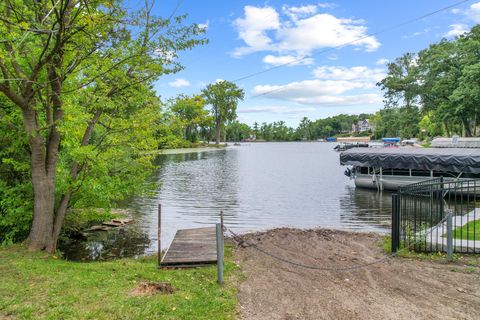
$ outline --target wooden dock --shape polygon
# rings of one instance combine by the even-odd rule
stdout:
[[[217,262],[216,243],[216,227],[206,227],[204,228],[199,228],[178,230],[175,235],[173,240],[170,246],[165,253],[160,263],[160,267],[175,268],[200,266],[208,264],[213,264]]]

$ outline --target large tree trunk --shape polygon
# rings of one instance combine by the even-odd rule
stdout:
[[[446,133],[449,138],[450,135],[450,129],[448,125],[448,122],[446,121],[444,121],[444,125]]]
[[[54,211],[54,182],[52,178],[41,172],[41,168],[35,168],[32,165],[32,182],[34,194],[34,208],[32,225],[27,242],[30,250],[48,250],[52,243]]]
[[[473,134],[474,138],[476,136],[477,120],[477,114],[475,111],[474,115],[473,124]]]
[[[62,84],[60,75],[57,71],[62,67],[63,50],[58,50],[57,54],[53,56],[51,63],[47,68],[47,73],[52,94],[49,100],[45,106],[48,132],[45,138],[40,134],[39,122],[34,106],[24,106],[23,111],[25,129],[30,138],[31,158],[31,175],[34,194],[34,207],[32,227],[28,239],[29,250],[45,250],[52,253],[56,250],[56,245],[58,234],[56,237],[55,227],[57,218],[55,212],[55,196],[56,174],[58,155],[61,137],[57,127],[58,122],[62,120],[63,116],[63,102],[61,96]],[[57,35],[57,43],[61,43],[61,36]],[[69,202],[65,204],[65,209]],[[63,225],[63,216],[61,222]]]
[[[35,126],[36,119],[30,122],[29,117],[25,117],[25,121],[29,121],[26,125],[27,129],[31,136],[30,140],[31,158],[31,178],[34,195],[34,206],[32,226],[27,241],[30,250],[45,250],[49,252],[54,252],[56,248],[56,237],[54,236],[55,208],[55,190],[56,174],[57,156],[60,140],[60,136],[54,124],[52,128],[46,143],[35,128],[32,133],[29,129]],[[61,111],[55,117],[58,121]],[[34,111],[26,113],[34,113]]]
[[[54,208],[55,172],[50,171],[46,165],[47,157],[44,141],[36,129],[36,114],[33,108],[23,108],[24,120],[24,126],[26,131],[29,136],[30,152],[31,178],[34,194],[34,208],[32,226],[27,241],[30,250],[42,250],[47,249],[52,240],[53,223],[54,215]]]
[[[467,119],[462,119],[463,126],[464,128],[465,136],[468,137],[472,137],[472,133],[470,125]]]

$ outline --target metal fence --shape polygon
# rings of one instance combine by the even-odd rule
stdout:
[[[399,248],[403,247],[422,252],[456,252],[467,253],[480,252],[480,180],[472,179],[457,179],[441,177],[401,187],[397,194],[392,194],[392,252],[396,252]]]

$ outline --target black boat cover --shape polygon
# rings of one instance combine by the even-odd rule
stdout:
[[[431,170],[436,171],[462,173],[480,173],[480,149],[468,148],[395,148],[354,148],[340,153],[340,161],[341,165],[350,165],[362,167],[370,167],[398,169]]]

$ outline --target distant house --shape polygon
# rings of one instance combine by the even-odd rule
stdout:
[[[354,133],[359,132],[363,132],[367,131],[372,130],[372,128],[367,118],[364,120],[360,120],[356,123],[352,124],[352,132]]]

